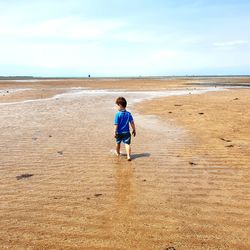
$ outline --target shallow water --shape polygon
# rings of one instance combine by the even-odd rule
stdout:
[[[25,103],[36,102],[42,102],[62,98],[79,98],[82,96],[92,96],[96,97],[107,96],[111,96],[114,98],[122,95],[128,99],[128,103],[133,104],[140,102],[144,100],[149,100],[155,98],[184,95],[193,94],[200,94],[212,91],[222,91],[226,89],[222,88],[216,88],[212,87],[196,89],[190,89],[182,90],[178,89],[176,90],[154,91],[130,91],[125,89],[123,90],[94,90],[86,88],[78,87],[80,88],[68,88],[70,89],[65,88],[66,93],[57,94],[49,98],[35,99],[20,101],[16,102],[0,103],[0,105],[12,105]]]
[[[0,94],[10,94],[15,93],[21,91],[25,91],[33,89],[31,88],[11,88],[13,89],[9,88],[5,88],[7,89],[0,89]]]

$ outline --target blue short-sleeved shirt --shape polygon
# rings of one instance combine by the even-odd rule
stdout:
[[[131,131],[129,129],[129,122],[133,122],[133,118],[131,114],[131,113],[126,110],[121,110],[123,111],[118,111],[115,116],[114,120],[114,124],[119,126],[117,132],[118,134],[127,132]]]

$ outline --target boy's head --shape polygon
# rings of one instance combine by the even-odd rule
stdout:
[[[119,97],[116,99],[116,103],[119,107],[119,109],[125,109],[127,105],[127,102],[125,98],[123,97]]]

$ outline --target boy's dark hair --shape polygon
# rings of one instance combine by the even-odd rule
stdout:
[[[116,100],[116,104],[122,106],[124,108],[126,108],[127,104],[127,102],[125,98],[123,97],[118,97]]]

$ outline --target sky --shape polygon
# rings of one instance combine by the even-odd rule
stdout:
[[[50,77],[84,77],[88,75],[99,77],[116,76],[156,76],[179,75],[250,74],[250,0],[101,0],[9,0],[0,0],[0,75],[4,76],[13,75],[22,75]]]

